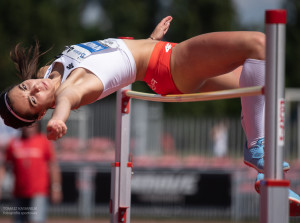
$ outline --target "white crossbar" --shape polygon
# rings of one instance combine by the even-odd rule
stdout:
[[[263,86],[255,86],[257,87],[252,87],[232,89],[228,90],[210,92],[200,93],[186,94],[168,95],[162,96],[162,95],[132,91],[129,90],[125,92],[126,96],[131,98],[150,101],[165,102],[186,102],[205,101],[225,99],[236,98],[243,96],[252,96],[259,95],[263,94],[264,88]]]

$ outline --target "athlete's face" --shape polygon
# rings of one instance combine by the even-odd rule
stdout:
[[[14,111],[22,117],[26,117],[27,116],[36,114],[40,115],[44,114],[46,110],[54,105],[55,101],[55,87],[50,79],[31,79],[23,82],[13,88],[9,91],[8,96],[10,100],[11,105]]]

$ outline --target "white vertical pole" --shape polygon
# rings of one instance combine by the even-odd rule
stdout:
[[[117,91],[116,122],[116,143],[115,162],[112,166],[111,183],[111,199],[110,203],[111,223],[130,223],[130,213],[131,191],[131,180],[132,164],[129,159],[130,137],[130,98],[125,95],[124,92],[126,90],[130,90],[132,86],[128,86]]]
[[[265,92],[266,102],[265,115],[266,119],[265,124],[265,180],[261,181],[260,223],[287,223],[289,220],[289,210],[288,191],[289,181],[283,180],[283,163],[284,135],[284,109],[285,101],[284,97],[285,47],[285,34],[286,14],[286,10],[266,10],[266,81]]]

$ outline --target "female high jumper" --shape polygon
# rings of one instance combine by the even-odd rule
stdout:
[[[11,53],[11,57],[24,81],[2,93],[0,97],[0,113],[6,125],[16,128],[29,125],[42,118],[48,109],[53,108],[53,114],[47,125],[47,135],[49,140],[56,140],[66,134],[67,128],[66,123],[71,110],[94,102],[136,81],[145,81],[157,94],[181,94],[214,91],[255,86],[265,86],[265,35],[260,32],[237,31],[233,32],[216,32],[199,35],[179,43],[165,42],[161,40],[169,28],[172,17],[167,15],[156,27],[148,39],[133,40],[109,39],[94,41],[68,46],[56,59],[50,66],[44,66],[37,70],[38,59],[41,55],[38,43],[27,51],[18,44]],[[259,173],[263,173],[264,163],[264,112],[265,100],[263,95],[258,96],[241,97],[242,111],[241,121],[247,139],[247,143],[244,149],[244,163],[256,169]],[[282,168],[286,171],[291,167],[285,161]],[[300,198],[295,195],[295,199],[300,205]]]

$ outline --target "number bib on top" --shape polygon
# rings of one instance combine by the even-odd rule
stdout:
[[[99,52],[108,48],[112,48],[109,46],[101,41],[91,41],[93,42],[88,42],[75,45],[67,46],[65,50],[61,53],[64,55],[79,62],[80,62],[85,58],[91,54],[97,52]]]

